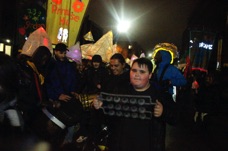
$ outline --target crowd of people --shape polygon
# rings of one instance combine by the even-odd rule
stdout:
[[[166,51],[159,51],[155,58],[156,70],[150,59],[146,58],[139,58],[134,60],[131,66],[126,63],[124,57],[119,53],[113,54],[108,63],[103,63],[101,55],[95,54],[91,60],[84,59],[80,62],[71,62],[67,59],[66,54],[68,50],[66,44],[60,43],[55,46],[53,55],[46,46],[39,46],[31,57],[21,53],[16,60],[4,54],[0,54],[0,150],[10,151],[18,149],[24,150],[28,150],[32,147],[36,147],[43,143],[47,150],[77,150],[87,150],[79,145],[100,133],[104,127],[108,127],[107,142],[103,143],[103,148],[95,145],[95,150],[124,151],[165,151],[166,124],[174,124],[178,122],[179,114],[178,100],[173,95],[173,86],[181,87],[187,86],[188,82],[181,72],[173,65],[170,62],[171,55]],[[138,119],[121,116],[111,116],[104,113],[104,101],[98,96],[102,92],[119,95],[129,95],[135,97],[146,96],[150,97],[153,102],[151,110],[151,116],[149,120]],[[205,115],[211,111],[210,105],[216,98],[210,102],[207,108],[203,108],[203,105],[197,103],[199,99],[204,100],[206,91],[210,91],[208,85],[212,83],[212,76],[207,76],[207,83],[202,85],[204,91],[196,91],[200,88],[195,85],[192,86],[196,102],[197,113]],[[82,100],[89,102],[89,106],[83,106]],[[195,79],[190,81],[195,83]],[[16,144],[14,145],[5,145],[7,144]],[[70,149],[68,144],[72,145]]]

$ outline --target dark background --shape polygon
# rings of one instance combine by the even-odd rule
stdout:
[[[189,38],[189,31],[194,30],[200,30],[214,32],[224,40],[223,58],[224,62],[228,61],[226,49],[227,47],[225,43],[227,38],[226,29],[227,8],[228,0],[176,0],[172,1],[166,0],[145,0],[141,1],[135,0],[91,0],[85,15],[84,26],[89,20],[97,29],[93,34],[96,40],[100,38],[105,33],[110,30],[113,30],[115,36],[118,34],[118,41],[124,41],[135,42],[139,45],[141,49],[140,51],[148,53],[152,51],[153,47],[157,44],[163,42],[167,42],[175,44],[183,55],[188,46]],[[25,6],[28,6],[34,3],[38,3],[45,4],[46,0],[9,0],[0,2],[0,40],[8,38],[13,40],[14,50],[19,48],[16,35],[18,31],[18,16]],[[132,25],[127,35],[125,34],[121,34],[116,33],[117,18],[115,17],[121,15],[132,20]],[[91,26],[87,26],[87,28],[81,29],[81,35],[75,39],[79,39],[88,31]]]

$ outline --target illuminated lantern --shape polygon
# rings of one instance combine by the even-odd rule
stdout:
[[[143,53],[141,53],[140,58],[145,58],[145,54]]]
[[[51,52],[52,50],[52,45],[51,41],[48,36],[46,32],[43,27],[41,27],[39,28],[33,32],[32,32],[23,46],[22,51],[21,53],[26,55],[28,56],[32,56],[35,50],[40,46],[46,46]]]
[[[83,38],[87,41],[94,41],[93,36],[91,31],[88,32],[88,33],[83,36]]]
[[[138,58],[134,53],[131,57],[130,66],[131,66],[134,60]]]
[[[89,58],[94,55],[97,54],[99,54],[104,62],[109,62],[110,59],[113,54],[117,52],[116,51],[114,48],[115,48],[113,44],[113,35],[112,31],[109,31],[100,38],[96,43],[92,44],[87,44],[81,45],[82,55],[85,58]]]
[[[67,58],[75,62],[80,63],[81,63],[82,57],[81,51],[80,48],[80,42],[77,42],[76,45],[73,46],[69,48],[69,51],[67,51],[66,56]]]

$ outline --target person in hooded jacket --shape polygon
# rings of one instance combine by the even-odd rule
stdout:
[[[48,64],[51,58],[51,53],[49,49],[45,46],[39,46],[35,51],[31,57],[28,56],[23,54],[20,54],[18,59],[19,81],[18,103],[20,110],[22,110],[25,122],[28,125],[32,124],[36,117],[40,111],[42,103],[46,101],[47,101],[47,97],[45,91],[44,83],[47,64]]]
[[[157,82],[158,84],[158,88],[162,90],[167,91],[172,95],[173,95],[173,99],[176,100],[176,91],[178,87],[185,86],[187,83],[187,81],[180,71],[179,72],[178,68],[171,64],[173,58],[172,57],[171,53],[164,48],[164,50],[160,49],[159,52],[158,50],[154,57],[154,61],[156,65],[156,68],[154,69],[153,76],[152,80]]]
[[[52,55],[49,49],[45,46],[39,46],[34,52],[31,57],[24,54],[20,54],[18,61],[19,78],[18,101],[17,105],[23,116],[24,124],[24,133],[29,136],[30,142],[33,138],[30,138],[30,136],[34,138],[40,140],[44,140],[50,143],[52,147],[57,147],[59,142],[61,138],[65,133],[62,128],[57,124],[61,122],[55,114],[48,112],[49,107],[52,107],[52,103],[49,103],[46,91],[45,83],[47,71],[46,71]],[[52,119],[58,120],[58,123],[54,121],[55,120]],[[27,139],[25,137],[25,142]],[[54,119],[53,115],[55,116]]]

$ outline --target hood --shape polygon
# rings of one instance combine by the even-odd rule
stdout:
[[[161,50],[159,51],[162,57],[162,63],[161,61],[160,65],[163,66],[167,64],[170,64],[171,60],[171,56],[170,52],[163,50]]]

